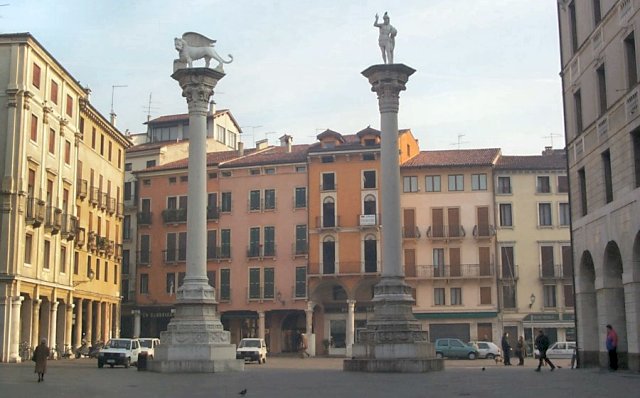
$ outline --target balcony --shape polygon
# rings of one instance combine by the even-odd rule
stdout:
[[[87,180],[82,179],[77,181],[77,187],[76,185],[77,193],[76,191],[77,197],[78,199],[83,200],[87,197],[88,189],[88,184]]]
[[[103,210],[105,210],[107,208],[108,204],[108,200],[109,198],[108,193],[100,191],[99,192],[99,207]]]
[[[27,224],[31,225],[35,228],[39,227],[45,220],[46,214],[46,209],[45,202],[39,199],[32,197],[27,197],[26,208],[26,215],[25,219]]]
[[[519,270],[517,265],[509,266],[503,264],[500,270],[500,272],[499,279],[505,281],[510,281],[517,280],[519,277]]]
[[[461,239],[465,237],[466,233],[462,225],[432,225],[427,228],[426,237],[432,240],[452,240]]]
[[[294,257],[299,256],[304,256],[308,255],[308,243],[305,241],[300,241],[293,244],[292,245],[292,252],[294,256]]]
[[[186,248],[181,248],[179,249],[168,249],[163,251],[163,258],[165,264],[174,264],[180,262],[186,262],[186,252],[187,254]]]
[[[208,206],[207,209],[207,220],[218,220],[219,218],[219,214],[220,212],[218,207],[216,206]]]
[[[402,229],[402,237],[405,239],[417,239],[421,237],[421,234],[419,228],[415,226],[403,226]]]
[[[276,249],[275,244],[264,245],[258,244],[250,244],[247,250],[247,257],[255,259],[257,258],[261,259],[265,257],[270,257],[272,258],[276,256]]]
[[[145,225],[147,226],[152,224],[152,213],[150,212],[138,212],[137,215],[137,219],[138,225]]]
[[[341,217],[338,216],[334,217],[316,217],[316,228],[321,229],[336,229],[340,227],[340,218]]]
[[[46,206],[45,226],[45,230],[48,230],[53,235],[57,234],[61,229],[62,227],[62,210],[53,206]]]
[[[150,266],[151,264],[150,259],[151,261],[151,252],[152,251],[148,250],[137,251],[137,262],[139,265],[143,265]]]
[[[62,225],[61,236],[69,241],[74,239],[76,235],[78,227],[78,218],[70,214],[62,214]]]
[[[116,213],[117,217],[122,218],[124,217],[124,203],[120,202],[117,204],[117,208]]]
[[[541,265],[539,268],[539,276],[541,280],[554,280],[571,279],[573,276],[570,267],[565,267],[561,265]]]
[[[106,255],[110,257],[114,255],[116,250],[116,245],[115,241],[111,240],[108,240],[106,250],[105,249]]]
[[[87,244],[87,248],[90,250],[96,250],[97,248],[97,236],[95,232],[89,230]]]
[[[207,247],[207,260],[211,260],[230,259],[231,257],[231,247],[227,245],[225,246],[221,246]]]
[[[496,233],[495,227],[492,225],[483,224],[485,225],[475,225],[473,230],[473,234],[474,238],[478,240],[485,239],[491,239]]]
[[[166,209],[162,211],[162,217],[165,224],[182,223],[187,221],[187,209],[182,208],[178,209]]]
[[[109,197],[107,200],[107,210],[109,214],[114,214],[116,211],[116,205],[117,203],[115,198]]]
[[[99,202],[100,198],[100,192],[99,188],[91,186],[90,191],[89,200],[92,205],[97,206]]]
[[[75,242],[77,247],[83,247],[86,242],[86,232],[85,228],[79,226],[76,232],[76,237]]]
[[[100,236],[96,236],[96,249],[101,253],[107,253],[109,246],[109,240],[105,237]]]
[[[372,228],[377,228],[379,225],[379,215],[377,214],[360,214],[358,220],[358,224],[361,229]]]
[[[495,276],[495,269],[494,264],[458,264],[456,265],[443,265],[439,266],[429,265],[416,265],[416,277],[420,278],[439,279],[461,279],[493,277]]]

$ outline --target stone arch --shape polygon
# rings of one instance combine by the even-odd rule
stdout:
[[[599,363],[599,344],[598,311],[597,298],[595,285],[596,277],[594,262],[590,252],[585,250],[581,256],[577,271],[575,276],[576,284],[575,288],[576,304],[576,309],[580,310],[579,315],[577,318],[578,342],[581,364],[583,366],[597,366]]]
[[[602,288],[598,289],[597,294],[599,322],[600,330],[604,331],[605,325],[611,324],[618,334],[618,349],[620,364],[623,369],[627,367],[627,354],[628,349],[627,338],[625,301],[623,279],[623,263],[620,249],[615,241],[610,241],[605,247],[602,278]],[[602,338],[602,345],[601,366],[608,366],[608,359],[604,339]]]
[[[640,283],[640,230],[636,235],[633,246],[632,256],[632,260],[633,264],[632,265],[631,272],[634,277],[633,280]]]
[[[372,194],[368,194],[364,197],[363,202],[363,214],[368,215],[375,215],[377,212],[377,198]]]

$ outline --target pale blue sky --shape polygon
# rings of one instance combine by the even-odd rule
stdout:
[[[388,12],[397,31],[395,60],[417,69],[400,98],[399,127],[412,129],[423,150],[454,149],[458,134],[463,134],[461,148],[502,147],[505,154],[538,154],[549,141],[552,133],[554,148],[562,148],[564,141],[556,9],[556,0],[397,0],[393,1],[301,0],[155,0],[126,1],[120,0],[0,0],[11,5],[0,8],[0,33],[31,32],[75,78],[92,89],[92,103],[106,116],[110,110],[112,85],[128,85],[116,89],[114,105],[120,131],[144,132],[149,94],[153,93],[151,117],[187,111],[177,83],[170,77],[174,57],[173,38],[187,31],[195,31],[217,40],[216,49],[222,56],[231,53],[236,61],[225,66],[226,77],[219,83],[214,98],[220,108],[229,108],[242,126],[263,126],[244,129],[247,146],[266,136],[273,145],[284,132],[293,135],[295,143],[311,143],[319,132],[327,128],[349,135],[369,125],[379,129],[378,103],[361,71],[381,60],[376,30],[373,26],[374,14]]]

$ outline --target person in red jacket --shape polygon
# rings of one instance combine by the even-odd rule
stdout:
[[[607,331],[606,340],[606,347],[608,351],[609,359],[609,366],[611,371],[615,371],[618,370],[618,358],[617,354],[618,338],[617,334],[610,324],[607,324],[606,327]]]

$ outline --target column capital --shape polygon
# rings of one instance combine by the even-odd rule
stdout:
[[[258,311],[258,317],[260,318],[264,318],[265,316],[265,311]]]
[[[179,69],[170,76],[178,82],[183,91],[182,96],[186,98],[190,115],[198,114],[207,116],[208,108],[210,98],[218,81],[224,77],[224,73],[208,68],[186,68]]]
[[[14,303],[22,303],[24,300],[24,296],[16,296],[12,298]]]
[[[59,304],[59,302],[57,301],[51,301],[50,303],[51,307],[51,311],[56,311]]]
[[[348,299],[346,302],[350,310],[353,310],[354,306],[355,308],[356,300],[352,299]]]
[[[381,113],[398,113],[399,107],[399,92],[406,89],[406,84],[410,75],[414,74],[415,70],[403,64],[381,64],[371,66],[363,71],[362,73],[369,81],[372,86],[372,91],[378,93],[379,109]]]
[[[313,312],[316,305],[316,303],[312,301],[308,301],[307,303],[307,307],[305,311],[309,311]]]

